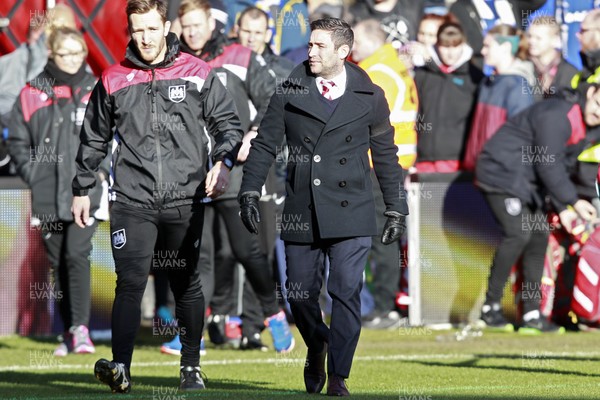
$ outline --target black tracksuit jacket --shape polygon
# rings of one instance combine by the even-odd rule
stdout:
[[[232,98],[209,65],[198,58],[179,52],[179,41],[173,33],[167,36],[167,53],[163,62],[151,67],[140,60],[132,42],[128,47],[125,60],[105,70],[90,99],[81,133],[81,144],[77,158],[77,174],[73,182],[73,195],[83,196],[94,186],[93,173],[106,153],[111,139],[115,139],[111,171],[112,185],[111,200],[151,209],[168,208],[200,201],[205,197],[204,182],[207,173],[209,156],[214,162],[227,158],[235,160],[243,134]],[[214,146],[208,136],[214,137]]]

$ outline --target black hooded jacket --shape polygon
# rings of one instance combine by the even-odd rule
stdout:
[[[111,200],[146,208],[158,209],[199,202],[205,197],[204,181],[208,170],[209,158],[214,162],[228,158],[235,161],[243,133],[232,98],[209,65],[197,58],[180,52],[178,38],[170,33],[167,37],[167,53],[163,62],[149,66],[139,57],[133,42],[129,44],[125,60],[105,70],[90,99],[81,133],[81,145],[77,158],[77,175],[73,182],[73,194],[83,197],[95,184],[93,174],[102,159],[109,152],[109,143],[114,138],[111,178]]]
[[[476,174],[477,183],[484,191],[504,193],[518,198],[525,203],[534,204],[540,207],[544,204],[544,196],[549,195],[552,202],[559,212],[581,198],[571,176],[577,163],[577,156],[586,144],[586,127],[583,116],[586,100],[582,91],[568,93],[562,98],[554,98],[538,102],[509,119],[485,145],[477,161]]]
[[[476,102],[478,86],[483,78],[483,72],[471,62],[472,49],[465,47],[464,56],[454,67],[451,72],[442,72],[443,66],[436,51],[430,63],[415,69],[415,81],[419,97],[419,111],[416,126],[418,135],[417,146],[417,161],[462,160]]]
[[[75,158],[80,143],[79,136],[85,109],[96,81],[95,77],[85,71],[85,64],[77,73],[65,80],[60,75],[64,75],[51,60],[42,73],[27,84],[20,94],[14,106],[9,123],[8,149],[19,175],[29,186],[32,192],[32,215],[44,222],[73,220],[70,208],[72,202],[71,183],[75,173]],[[97,185],[97,189],[90,193],[92,214],[98,207],[101,195],[101,186]],[[95,184],[99,182],[97,173],[90,176]],[[108,166],[105,162],[102,169],[108,177]]]

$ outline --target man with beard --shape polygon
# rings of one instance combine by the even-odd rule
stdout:
[[[600,9],[594,9],[587,14],[581,23],[579,32],[577,34],[581,47],[580,55],[582,60],[583,66],[582,72],[575,76],[571,82],[573,88],[577,87],[580,82],[595,83],[600,83]]]
[[[179,9],[179,16],[182,28],[181,42],[183,51],[196,56],[205,61],[215,70],[228,90],[234,97],[242,128],[246,133],[236,161],[243,164],[247,156],[250,146],[250,141],[257,136],[257,129],[267,108],[270,97],[275,89],[275,79],[269,72],[265,59],[237,42],[228,42],[226,37],[216,29],[216,23],[211,13],[211,4],[206,0],[183,0]],[[202,268],[218,264],[213,259],[214,247],[212,243],[212,226],[208,218],[220,217],[224,223],[224,236],[228,238],[233,256],[243,265],[247,277],[259,300],[263,319],[252,323],[242,316],[242,344],[248,348],[263,348],[260,338],[260,331],[267,327],[272,336],[275,350],[281,353],[290,352],[295,344],[285,314],[277,304],[276,287],[267,255],[260,247],[259,238],[245,231],[239,218],[239,206],[236,199],[238,194],[242,176],[242,166],[234,166],[231,175],[231,184],[229,190],[217,201],[210,202],[207,209],[211,214],[207,216],[200,255]],[[216,302],[212,308],[212,315],[208,320],[208,329],[213,343],[215,336],[211,332],[223,332],[223,323],[230,304]],[[219,263],[219,268],[215,270],[215,298],[218,290],[229,283],[222,280],[233,280],[232,262],[225,264],[233,258],[228,254],[221,257],[230,259]],[[251,110],[250,102],[256,110]],[[220,336],[216,342],[222,342]]]
[[[242,133],[233,100],[212,69],[203,61],[180,52],[177,36],[168,33],[170,24],[166,19],[166,4],[159,0],[129,0],[126,9],[131,40],[124,60],[104,71],[90,98],[81,133],[81,143],[76,161],[76,175],[73,181],[73,211],[75,222],[82,227],[88,223],[90,203],[88,193],[95,185],[94,173],[109,150],[109,144],[114,138],[111,177],[110,214],[112,247],[117,279],[112,315],[112,362],[102,358],[96,362],[94,371],[97,378],[109,386],[113,392],[126,393],[131,389],[130,369],[135,338],[140,325],[141,302],[154,256],[168,258],[168,278],[175,298],[177,327],[181,335],[180,390],[204,389],[199,362],[200,341],[203,328],[204,301],[198,267],[198,254],[202,232],[204,208],[201,200],[207,196],[214,198],[225,193],[229,179],[229,171],[237,155]]]
[[[378,234],[368,156],[370,150],[375,172],[383,193],[386,221],[381,239],[384,244],[397,243],[405,229],[405,217],[408,213],[402,170],[396,154],[398,149],[394,142],[394,129],[390,123],[390,112],[382,89],[372,83],[366,72],[359,67],[346,61],[353,46],[354,33],[346,22],[335,18],[325,18],[311,22],[308,60],[294,69],[280,91],[275,92],[259,129],[260,133],[253,141],[246,164],[239,198],[242,220],[249,231],[257,235],[260,216],[258,204],[262,186],[277,153],[277,149],[284,137],[293,157],[288,160],[285,207],[282,216],[281,238],[285,243],[288,297],[295,322],[308,348],[304,371],[304,380],[307,393],[320,393],[328,379],[327,394],[331,396],[350,396],[344,381],[348,377],[361,329],[360,294],[367,257],[371,247],[371,237]],[[318,300],[323,280],[325,256],[330,264],[327,289],[332,299],[331,326],[325,325]],[[328,357],[328,377],[325,371],[325,357]]]

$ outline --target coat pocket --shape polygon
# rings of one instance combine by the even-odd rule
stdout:
[[[295,178],[296,173],[296,169],[295,165],[291,164],[287,164],[286,181],[286,193],[288,196],[293,193],[294,193],[296,185]]]
[[[366,186],[366,179],[371,179],[368,175],[368,169],[365,168],[369,161],[364,161],[362,156],[355,156],[352,163],[353,167],[353,171],[349,172],[351,173],[353,186],[361,190],[364,190]]]

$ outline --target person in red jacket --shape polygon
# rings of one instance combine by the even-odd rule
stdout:
[[[476,165],[477,158],[483,146],[506,120],[534,103],[533,92],[533,86],[535,81],[533,64],[527,60],[527,47],[523,32],[509,25],[497,25],[488,32],[484,39],[482,51],[486,65],[493,67],[494,74],[484,79],[480,84],[478,97],[465,150],[463,166],[466,170],[473,171]]]

